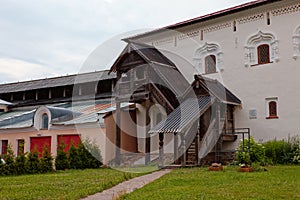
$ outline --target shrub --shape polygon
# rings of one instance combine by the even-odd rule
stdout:
[[[78,153],[78,149],[72,144],[69,150],[69,157],[68,155],[69,165],[70,169],[81,169],[81,161]]]
[[[293,150],[292,143],[289,142],[289,139],[288,141],[282,140],[277,141],[279,140],[274,139],[274,140],[264,143],[265,151],[265,155],[269,158],[270,162],[270,164],[286,164],[291,163],[291,162],[293,155]]]
[[[8,175],[14,175],[16,174],[15,159],[14,152],[11,147],[11,145],[8,145],[7,149],[7,153],[8,154],[4,155],[4,159],[6,163],[3,168],[3,174]]]
[[[51,152],[49,150],[49,146],[47,145],[43,147],[42,157],[40,159],[40,171],[41,173],[45,173],[53,171],[53,157],[51,156]]]
[[[61,142],[59,145],[57,152],[57,155],[55,159],[55,166],[56,170],[64,170],[69,168],[69,164],[68,160],[67,155],[64,151],[65,146],[64,142]]]
[[[97,146],[95,142],[92,143],[90,140],[86,139],[85,139],[82,146],[86,148],[83,149],[85,149],[87,160],[87,168],[99,168],[102,164],[102,158],[100,150],[98,146]]]
[[[41,173],[40,172],[40,161],[38,157],[38,152],[36,148],[34,150],[28,153],[26,165],[26,169],[29,174]]]
[[[26,154],[22,154],[22,155],[17,156],[15,163],[16,170],[16,174],[19,175],[25,174],[28,173],[26,167],[27,157],[26,159]]]
[[[248,139],[245,139],[244,142],[244,149],[243,147],[243,143],[240,143],[238,149],[237,149],[238,151],[236,155],[236,160],[242,164],[244,164],[259,163],[263,165],[266,163],[266,159],[265,154],[264,147],[263,145],[258,143],[251,137],[250,140],[250,149],[248,149]],[[247,162],[249,163],[244,163]]]

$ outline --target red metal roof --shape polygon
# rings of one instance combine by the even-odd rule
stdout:
[[[135,39],[141,38],[152,34],[162,32],[168,29],[174,29],[200,22],[219,17],[238,12],[244,10],[270,3],[279,1],[283,1],[281,0],[255,0],[257,1],[253,1],[236,6],[229,8],[198,17],[187,20],[170,25],[147,32],[130,37],[124,39],[125,41]]]

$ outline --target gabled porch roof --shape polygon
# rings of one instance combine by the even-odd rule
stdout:
[[[163,120],[148,132],[151,134],[158,133],[184,133],[204,112],[215,102],[215,98],[213,97],[207,96],[203,96],[198,98],[190,98],[186,100],[170,114],[168,115],[166,119]]]

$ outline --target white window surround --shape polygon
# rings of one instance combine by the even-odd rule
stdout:
[[[42,117],[45,113],[46,114],[48,115],[48,119],[49,123],[48,129],[50,129],[51,113],[47,107],[46,106],[42,106],[40,107],[35,111],[34,120],[34,126],[37,130],[41,130],[42,128],[42,124],[43,122]]]
[[[276,102],[277,107],[276,108],[277,112],[277,116],[279,111],[278,106],[279,108],[278,101],[278,97],[267,97],[269,98],[265,98],[265,114],[266,118],[270,117],[269,114],[270,114],[269,109],[269,103],[273,101]]]
[[[257,65],[258,63],[257,47],[263,44],[268,44],[270,47],[270,62],[279,62],[279,59],[278,40],[276,40],[274,34],[270,33],[265,33],[261,31],[258,32],[258,33],[249,37],[246,44],[244,48],[245,50],[245,65],[246,67],[254,65]]]
[[[299,58],[300,58],[300,24],[295,30],[293,36],[293,51],[294,49],[293,57],[295,60]]]
[[[194,58],[194,64],[196,68],[197,69],[199,70],[201,74],[205,74],[205,57],[212,55],[216,56],[216,71],[222,71],[224,70],[223,65],[223,53],[219,45],[215,43],[208,43],[206,42],[203,46],[196,50],[196,52]]]

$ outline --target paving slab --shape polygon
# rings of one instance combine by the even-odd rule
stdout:
[[[156,171],[149,174],[134,178],[123,182],[109,189],[105,190],[100,193],[95,194],[87,197],[82,200],[113,200],[118,198],[119,196],[132,192],[137,189],[141,188],[147,184],[150,183],[155,180],[172,171],[172,169],[164,169],[162,170]]]

